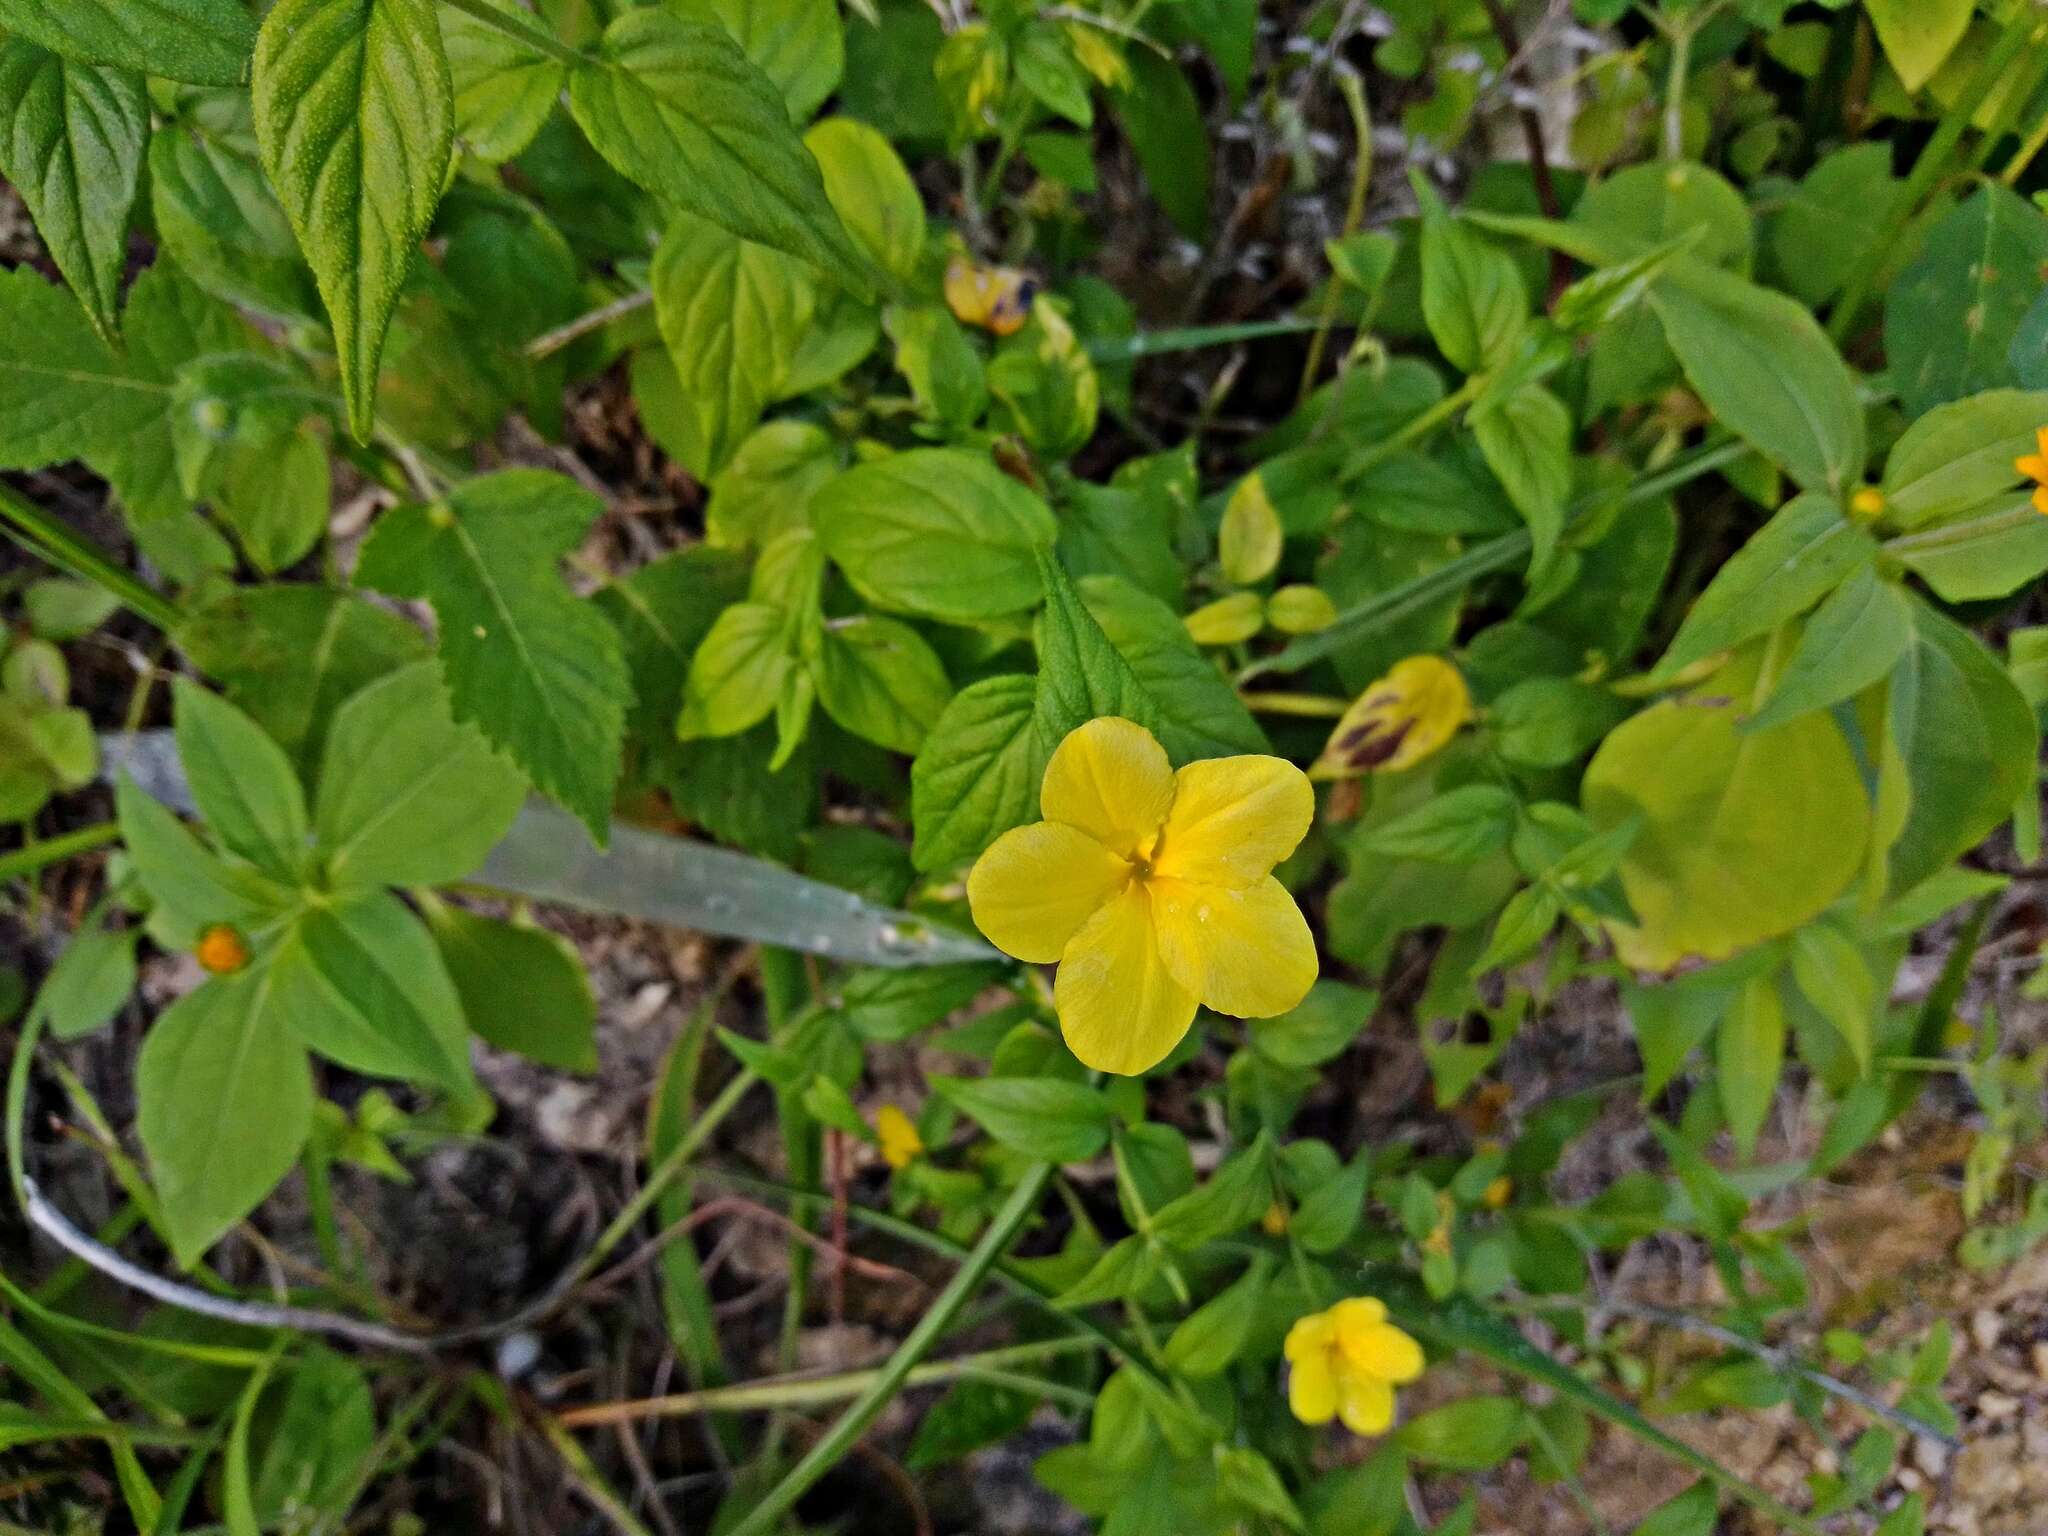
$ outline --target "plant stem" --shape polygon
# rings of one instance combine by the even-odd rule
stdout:
[[[532,360],[545,359],[588,334],[636,312],[653,302],[652,288],[634,290],[541,335],[526,344],[523,355]]]
[[[1363,450],[1344,465],[1343,476],[1347,481],[1361,477],[1452,418],[1481,394],[1489,378],[1485,375],[1472,375],[1454,391],[1404,423],[1391,434]]]
[[[165,631],[175,629],[181,616],[175,604],[150,588],[85,539],[75,533],[53,515],[10,488],[0,484],[0,521],[7,525],[6,531],[29,551],[76,576],[101,586],[139,617]]]
[[[903,1387],[923,1357],[947,1329],[1032,1214],[1054,1168],[1047,1162],[1030,1166],[951,1281],[858,1398],[811,1449],[727,1536],[765,1536],[812,1486],[835,1465]]]
[[[1332,696],[1271,691],[1239,690],[1240,701],[1252,712],[1302,718],[1341,718],[1350,705],[1350,701]]]
[[[524,13],[500,8],[486,0],[441,0],[446,4],[571,68],[590,63],[588,56],[565,44],[538,24],[525,19]]]
[[[649,1418],[686,1416],[711,1411],[756,1411],[837,1401],[854,1396],[874,1383],[883,1367],[826,1375],[764,1380],[637,1400],[594,1404],[559,1412],[555,1422],[568,1429],[632,1422]],[[1098,1340],[1076,1335],[1058,1339],[1021,1344],[952,1359],[919,1364],[907,1374],[904,1387],[921,1386],[1102,1348]]]
[[[1336,77],[1351,117],[1357,148],[1345,217],[1337,240],[1342,241],[1354,233],[1362,221],[1373,168],[1373,148],[1369,106],[1361,79],[1347,70]],[[1333,271],[1327,285],[1314,332],[1304,364],[1297,394],[1297,406],[1305,403],[1313,390],[1336,315],[1343,284]]]
[[[116,841],[121,833],[117,823],[107,822],[94,825],[38,842],[0,857],[0,882],[34,874],[51,865]]]
[[[1867,299],[1871,285],[1904,228],[1946,168],[1964,132],[2014,60],[2047,28],[2037,7],[2022,6],[1947,113],[1919,155],[1884,230],[1865,247],[1829,318],[1828,334],[1839,345],[1845,341]]]

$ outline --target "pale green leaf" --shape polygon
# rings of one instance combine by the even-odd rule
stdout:
[[[180,678],[175,686],[175,737],[179,756],[195,801],[214,833],[225,846],[281,881],[295,882],[301,877],[311,840],[305,798],[298,776],[281,748],[247,715],[195,683]]]
[[[563,91],[567,77],[565,65],[507,31],[451,6],[441,7],[440,20],[453,91],[455,135],[472,154],[494,165],[518,156],[536,137]],[[535,23],[508,0],[490,0],[497,8],[511,10],[530,26]]]
[[[1784,1059],[1787,1025],[1775,977],[1766,975],[1750,979],[1736,995],[1732,1006],[1720,1022],[1716,1043],[1716,1070],[1722,1108],[1737,1145],[1745,1159],[1753,1156],[1759,1133],[1774,1099]]]
[[[812,664],[821,705],[838,724],[852,733],[896,752],[916,753],[950,701],[953,691],[938,656],[918,632],[899,622],[871,615],[827,624]]]
[[[1932,77],[1962,39],[1976,10],[1974,0],[1863,0],[1886,57],[1908,92],[1916,92]]]
[[[903,162],[887,138],[868,125],[847,117],[831,117],[814,124],[802,140],[819,165],[827,197],[851,236],[881,269],[907,281],[914,276],[923,252],[927,220],[922,197]]]
[[[800,123],[811,116],[839,84],[844,58],[843,27],[834,0],[666,0],[667,7],[685,20],[723,27],[739,44],[747,56],[782,93],[791,119]]]

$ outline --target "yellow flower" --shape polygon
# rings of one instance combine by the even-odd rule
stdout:
[[[981,266],[957,254],[948,264],[944,277],[944,297],[954,316],[963,323],[985,329],[1000,337],[1014,334],[1027,323],[1038,285],[1029,274],[1016,268]]]
[[[1198,1004],[1235,1017],[1269,1017],[1299,1004],[1318,974],[1316,948],[1300,911],[1270,870],[1297,847],[1313,819],[1313,792],[1301,770],[1275,756],[1249,755],[1199,761],[1173,772],[1163,749],[1147,730],[1125,719],[1105,716],[1075,729],[1053,752],[1040,786],[1041,821],[1011,830],[991,844],[969,872],[968,893],[975,922],[996,947],[1027,963],[1060,962],[1053,993],[1064,1036],[1075,1055],[1090,1068],[1126,1075],[1141,1074],[1168,1055],[1186,1033]]]
[[[1339,720],[1320,758],[1309,770],[1311,778],[1342,778],[1366,772],[1396,772],[1410,767],[1442,749],[1473,715],[1470,693],[1459,671],[1441,658],[1425,655],[1404,659],[1366,689]]]
[[[2015,467],[2019,474],[2036,482],[2032,503],[2037,511],[2048,516],[2048,426],[2043,426],[2037,433],[2035,453],[2015,459]]]
[[[1482,1204],[1490,1209],[1497,1210],[1504,1208],[1512,1200],[1513,1190],[1513,1181],[1508,1175],[1499,1175],[1489,1182],[1482,1194]]]
[[[209,927],[201,934],[194,952],[201,967],[211,974],[220,975],[234,974],[246,968],[251,958],[246,942],[235,928],[227,924],[216,924]]]
[[[1267,1235],[1277,1238],[1285,1235],[1290,1225],[1290,1217],[1287,1209],[1279,1200],[1273,1200],[1263,1214],[1260,1223],[1262,1229]]]
[[[1426,1361],[1416,1340],[1386,1320],[1386,1307],[1376,1298],[1360,1297],[1343,1300],[1326,1311],[1300,1318],[1288,1332],[1282,1351],[1291,1368],[1288,1386],[1290,1411],[1304,1424],[1319,1425],[1339,1416],[1347,1428],[1360,1435],[1382,1434],[1394,1421],[1395,1387],[1419,1377]]]
[[[925,1145],[914,1123],[902,1109],[892,1104],[885,1104],[876,1112],[876,1129],[883,1159],[892,1170],[902,1170],[925,1151]]]

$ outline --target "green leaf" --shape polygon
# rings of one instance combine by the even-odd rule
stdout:
[[[1605,832],[1640,816],[1643,823],[1618,868],[1637,926],[1615,929],[1625,962],[1646,969],[1666,969],[1688,954],[1714,959],[1800,926],[1843,893],[1860,868],[1869,834],[1869,801],[1853,754],[1831,716],[1815,713],[1765,731],[1739,732],[1738,721],[1754,704],[1762,658],[1753,650],[1733,660],[1691,694],[1657,704],[1628,720],[1608,736],[1588,767],[1582,789],[1583,807],[1596,828]]]
[[[2048,262],[2048,217],[2012,190],[1989,181],[1932,226],[1916,260],[1899,275],[1885,299],[1884,347],[1901,404],[1910,419],[1943,402],[2017,382],[2009,355],[2022,318],[2041,290],[2041,271]]]
[[[1863,410],[1853,375],[1804,304],[1697,261],[1679,260],[1651,289],[1651,302],[1687,378],[1709,409],[1728,427],[1785,470],[1803,489],[1843,495],[1861,478],[1866,450]]]
[[[1112,1116],[1107,1101],[1095,1090],[1073,1083],[1041,1078],[1012,1077],[972,1079],[936,1076],[928,1079],[932,1088],[1002,1145],[1032,1159],[1061,1163],[1082,1162],[1096,1156],[1107,1143]]]
[[[1949,522],[2009,500],[2020,479],[2014,460],[2035,452],[2037,431],[2048,421],[2048,392],[1997,389],[1934,407],[1914,421],[1894,444],[1887,459],[1882,485],[1887,520],[1905,530]]]
[[[1882,1008],[1877,979],[1856,944],[1838,927],[1822,921],[1799,930],[1792,938],[1791,972],[1799,991],[1845,1040],[1864,1074],[1870,1070],[1874,1048],[1874,1038]]]
[[[76,935],[66,946],[45,981],[38,998],[54,1038],[69,1040],[94,1032],[112,1020],[135,990],[137,978],[135,952],[139,930],[113,930],[94,926]]]
[[[685,213],[675,215],[656,254],[650,278],[659,324],[677,375],[683,408],[676,419],[687,431],[671,434],[667,447],[700,481],[721,471],[782,388],[811,320],[817,297],[808,267],[781,251],[740,238],[706,219]]]
[[[1886,56],[1908,92],[1917,92],[1937,71],[1966,33],[1975,11],[1974,0],[1864,0],[1866,9]]]
[[[1722,1018],[1717,1035],[1716,1064],[1721,1105],[1737,1145],[1745,1159],[1753,1158],[1758,1134],[1774,1100],[1783,1063],[1787,1026],[1775,976],[1765,975],[1750,979],[1736,995],[1732,1006]]]
[[[454,95],[432,0],[281,0],[267,15],[257,41],[252,85],[254,124],[265,167],[311,265],[330,316],[339,357],[342,390],[354,436],[366,442],[374,430],[380,357],[398,296],[442,194],[453,145]]]
[[[313,1123],[313,1084],[303,1048],[274,997],[274,972],[264,968],[209,981],[171,1006],[149,1029],[137,1061],[138,1133],[150,1165],[175,1257],[182,1267],[191,1267],[214,1241],[251,1211],[292,1168]]]
[[[222,844],[281,881],[295,884],[302,876],[309,848],[309,827],[304,794],[297,773],[281,748],[247,715],[188,679],[179,679],[174,687],[176,744],[195,802]]]
[[[1341,1054],[1369,1023],[1378,1000],[1377,992],[1325,978],[1314,983],[1304,1001],[1288,1012],[1274,1017],[1248,1021],[1251,1047],[1260,1054],[1282,1066],[1313,1068]]]
[[[835,477],[841,465],[833,436],[810,422],[777,419],[761,426],[740,444],[725,467],[709,484],[710,500],[705,514],[707,542],[726,549],[765,545],[783,533],[811,527],[810,504],[816,492]]]
[[[1635,1529],[1631,1536],[1712,1536],[1719,1522],[1719,1499],[1714,1485],[1702,1480],[1649,1513]]]
[[[1270,1262],[1260,1255],[1237,1281],[1205,1302],[1179,1324],[1167,1340],[1162,1357],[1166,1366],[1182,1375],[1195,1378],[1213,1376],[1225,1370],[1242,1351],[1260,1317],[1267,1290]]]
[[[1216,1456],[1217,1492],[1226,1502],[1272,1520],[1289,1530],[1299,1533],[1307,1531],[1306,1524],[1273,1463],[1257,1450],[1245,1445],[1219,1450]]]
[[[1364,832],[1355,845],[1361,850],[1396,858],[1415,858],[1454,863],[1472,862],[1505,848],[1513,830],[1518,803],[1510,791],[1493,785],[1470,784],[1434,796],[1415,808]]]
[[[1126,56],[1132,82],[1116,93],[1117,115],[1155,200],[1178,230],[1190,240],[1202,241],[1207,231],[1211,193],[1211,154],[1203,109],[1184,72],[1174,60],[1154,55],[1149,49],[1135,48]]]
[[[1036,680],[1019,674],[982,679],[959,692],[940,714],[911,768],[913,862],[922,873],[943,870],[973,859],[1001,833],[1034,817],[1047,751],[1035,726]]]
[[[949,704],[953,691],[937,654],[917,631],[897,621],[868,615],[827,624],[813,663],[820,704],[837,723],[855,735],[897,752],[916,753]]]
[[[1476,1395],[1433,1409],[1402,1425],[1394,1434],[1395,1443],[1418,1461],[1460,1470],[1481,1470],[1501,1463],[1519,1447],[1527,1433],[1522,1406],[1512,1398]]]
[[[1255,1142],[1232,1155],[1205,1183],[1154,1211],[1150,1231],[1160,1241],[1186,1251],[1217,1238],[1240,1232],[1266,1212],[1273,1199],[1273,1149],[1269,1137],[1263,1131]]]
[[[1510,687],[1497,698],[1487,711],[1487,722],[1494,731],[1502,759],[1523,767],[1559,768],[1580,758],[1629,712],[1627,704],[1606,688],[1567,677],[1531,677]]]
[[[471,875],[510,826],[525,795],[522,777],[491,749],[476,729],[453,721],[433,666],[416,662],[363,689],[337,712],[328,738],[315,813],[318,845],[331,880],[349,886],[440,884]]]
[[[679,739],[733,736],[752,728],[772,713],[798,665],[789,648],[789,625],[783,609],[764,603],[742,601],[722,611],[692,658],[682,710],[675,727]]]
[[[842,25],[834,0],[665,0],[669,9],[688,21],[720,26],[738,42],[747,56],[784,95],[790,119],[799,123],[809,118],[840,85],[844,48]]]
[[[1466,225],[1453,219],[1433,190],[1417,184],[1422,203],[1422,309],[1431,335],[1443,355],[1462,372],[1475,375],[1503,362],[1527,320],[1528,300],[1519,269],[1513,259]]]
[[[473,1087],[462,1005],[440,953],[421,921],[388,891],[359,891],[307,909],[290,930],[272,965],[275,1007],[308,1047],[352,1070],[427,1084],[461,1095]]]
[[[565,64],[509,32],[452,7],[443,6],[440,19],[453,92],[455,135],[469,152],[489,163],[498,164],[516,157],[532,143],[561,95],[567,80]],[[508,0],[490,0],[493,5],[523,19],[527,15]]]
[[[1822,158],[1795,189],[1787,190],[1784,205],[1769,225],[1770,246],[1783,287],[1812,307],[1825,302],[1847,283],[1863,250],[1883,237],[1905,187],[1892,174],[1893,147],[1883,142],[1866,142],[1839,149]]]
[[[2001,598],[2027,585],[2048,568],[2048,522],[2033,505],[2029,492],[2017,490],[1949,523],[1921,529],[1886,542],[1886,552],[1926,582],[1945,602],[1959,603]]]
[[[1349,1241],[1364,1219],[1373,1160],[1368,1149],[1361,1149],[1357,1156],[1336,1175],[1321,1182],[1304,1197],[1290,1219],[1288,1236],[1308,1253],[1316,1255],[1332,1253]]]
[[[226,862],[205,848],[172,812],[123,774],[116,785],[117,818],[138,880],[154,902],[177,924],[183,938],[194,939],[207,926],[222,922],[243,929],[255,929],[275,919],[288,901],[288,893],[246,866]]]
[[[908,968],[869,968],[856,971],[842,990],[839,1001],[848,1025],[866,1040],[900,1041],[939,1021],[1003,979],[1004,966],[993,963],[966,963]]]
[[[133,358],[117,355],[93,329],[77,299],[24,266],[0,273],[0,468],[38,468],[76,457],[87,457],[97,468],[121,452],[122,442],[168,409],[169,382],[144,375]]]
[[[1873,567],[1864,566],[1853,573],[1825,599],[1802,630],[1799,643],[1760,708],[1741,724],[1744,731],[1765,729],[1850,699],[1888,674],[1912,640],[1912,604],[1898,585],[1879,576]]]
[[[1146,721],[1175,761],[1272,750],[1264,733],[1223,674],[1198,647],[1174,608],[1116,576],[1084,576],[1078,584],[1083,607],[1130,669],[1148,701],[1151,717]]]
[[[198,85],[237,86],[246,80],[256,30],[246,8],[236,0],[0,0],[0,28],[73,59],[123,68]]]
[[[1499,479],[1532,535],[1529,582],[1538,582],[1548,570],[1564,526],[1566,503],[1571,487],[1572,416],[1563,401],[1539,384],[1527,383],[1497,401],[1484,401],[1471,412],[1470,425],[1487,465]]]
[[[53,259],[102,335],[112,337],[116,330],[129,215],[136,195],[150,123],[143,78],[129,70],[77,62],[17,36],[0,45],[0,174],[20,192]]]
[[[960,1459],[976,1449],[1007,1439],[1026,1428],[1041,1399],[1031,1392],[1004,1385],[969,1379],[955,1382],[923,1416],[904,1464],[907,1471],[916,1473]]]
[[[1047,755],[1069,733],[1091,719],[1116,715],[1155,730],[1159,722],[1156,704],[1128,662],[1110,642],[1049,550],[1040,550],[1039,560],[1046,605],[1036,627],[1039,668],[1036,702],[1037,727]]]
[[[1654,672],[1666,679],[1696,662],[1768,632],[1805,611],[1861,567],[1874,561],[1877,546],[1866,530],[1845,517],[1838,503],[1826,496],[1809,493],[1786,504],[1719,569],[1695,603]]]
[[[923,255],[927,226],[923,199],[902,160],[885,136],[866,124],[849,117],[832,117],[812,125],[802,142],[818,163],[827,197],[847,231],[879,268],[907,282],[913,278]],[[819,8],[829,10],[829,0],[815,0]]]
[[[278,317],[314,319],[320,316],[318,295],[287,216],[264,177],[249,120],[247,99],[239,95],[203,98],[183,116],[160,126],[150,140],[148,157],[153,215],[163,245],[195,283],[224,299]]]
[[[427,641],[416,628],[357,594],[311,584],[237,587],[190,613],[175,635],[191,664],[220,681],[228,697],[291,754],[302,770],[317,764],[333,712],[362,687],[397,668],[428,656]]]
[[[692,658],[720,612],[744,596],[747,582],[747,563],[733,552],[694,545],[649,562],[595,593],[593,600],[619,631],[636,701],[627,724],[630,739],[658,742],[672,732]]]
[[[1910,810],[1889,855],[1890,890],[1905,891],[1927,880],[2002,824],[2019,798],[2034,782],[2039,736],[2032,709],[1993,656],[1973,636],[1923,604],[1914,605],[1914,640],[1894,671],[1887,727],[1910,785]]]
[[[980,457],[958,449],[915,449],[848,470],[820,490],[811,501],[811,516],[827,552],[860,594],[878,607],[961,624],[995,618],[1033,606],[1043,593],[1034,552],[1051,547],[1059,527],[1042,499]]]
[[[377,1431],[372,1390],[361,1366],[333,1351],[316,1344],[294,1363],[287,1386],[268,1417],[264,1448],[255,1472],[252,1502],[257,1520],[265,1527],[283,1523],[288,1511],[333,1507],[351,1502],[358,1465],[373,1454]]]
[[[542,1064],[574,1072],[594,1072],[598,1064],[594,1035],[596,1004],[590,982],[574,947],[549,931],[474,914],[437,901],[424,908],[428,926],[458,996],[469,1027],[495,1048],[516,1052]]]
[[[1217,557],[1225,579],[1237,585],[1252,585],[1272,574],[1282,556],[1284,531],[1278,512],[1260,474],[1256,470],[1240,481],[1226,502],[1218,532]]]
[[[509,470],[464,483],[432,506],[408,506],[386,513],[363,548],[356,580],[397,596],[424,598],[433,606],[439,627],[439,652],[455,719],[474,724],[548,793],[581,818],[601,847],[606,839],[613,791],[620,774],[624,721],[633,693],[618,635],[593,605],[572,595],[560,576],[559,560],[578,544],[602,505],[565,476],[537,470]]]
[[[660,8],[629,9],[606,29],[596,57],[571,75],[570,111],[601,155],[626,178],[734,235],[808,261],[858,293],[867,292],[866,263],[831,209],[816,165],[792,128],[785,103],[774,85],[723,29],[685,21]]]
[[[1084,129],[1093,125],[1091,80],[1074,56],[1060,27],[1051,22],[1034,18],[1019,31],[1013,47],[1013,66],[1018,84],[1051,111]]]

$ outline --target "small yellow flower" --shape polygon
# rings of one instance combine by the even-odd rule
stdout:
[[[1026,325],[1039,284],[1029,274],[1017,268],[981,266],[958,254],[949,261],[944,278],[944,294],[947,305],[958,320],[1005,338]]]
[[[216,924],[208,928],[201,934],[194,953],[202,968],[212,974],[221,975],[233,974],[245,969],[250,960],[249,950],[241,934],[232,925]]]
[[[1513,1181],[1508,1175],[1500,1175],[1489,1182],[1482,1194],[1482,1203],[1487,1209],[1498,1210],[1504,1208],[1512,1198],[1513,1190]]]
[[[1314,815],[1313,791],[1299,768],[1278,758],[1256,754],[1198,761],[1174,771],[1156,738],[1129,720],[1105,716],[1078,727],[1053,752],[1040,786],[1041,821],[1008,831],[984,852],[967,877],[975,924],[1000,950],[1029,963],[1060,962],[1053,996],[1065,1039],[1077,1058],[1093,1069],[1125,1075],[1141,1074],[1168,1055],[1186,1033],[1198,1004],[1241,1018],[1286,1013],[1305,997],[1319,970],[1314,942],[1295,902],[1270,872],[1305,837]]]
[[[1284,1236],[1288,1230],[1290,1223],[1290,1216],[1285,1206],[1280,1201],[1276,1200],[1271,1203],[1261,1217],[1260,1224],[1263,1231],[1269,1236],[1276,1238]]]
[[[2048,516],[2048,425],[2037,431],[2036,453],[2019,457],[2014,464],[2019,474],[2037,483],[2031,503],[2038,512]]]
[[[1437,656],[1408,657],[1367,688],[1339,720],[1320,758],[1309,770],[1311,778],[1342,778],[1366,772],[1396,772],[1410,767],[1442,749],[1474,714],[1469,689],[1457,669]]]
[[[1320,1425],[1337,1416],[1353,1433],[1377,1436],[1393,1424],[1396,1387],[1419,1377],[1425,1365],[1422,1350],[1413,1338],[1387,1321],[1386,1307],[1374,1297],[1347,1298],[1325,1311],[1298,1319],[1287,1335],[1282,1351],[1291,1368],[1288,1386],[1289,1408],[1302,1423]]]
[[[1863,521],[1873,521],[1884,512],[1887,504],[1885,495],[1879,487],[1867,485],[1854,490],[1849,499],[1849,510],[1852,516]]]
[[[885,1104],[876,1112],[876,1129],[883,1159],[891,1169],[901,1171],[925,1151],[925,1145],[914,1123],[902,1109],[892,1104]]]

